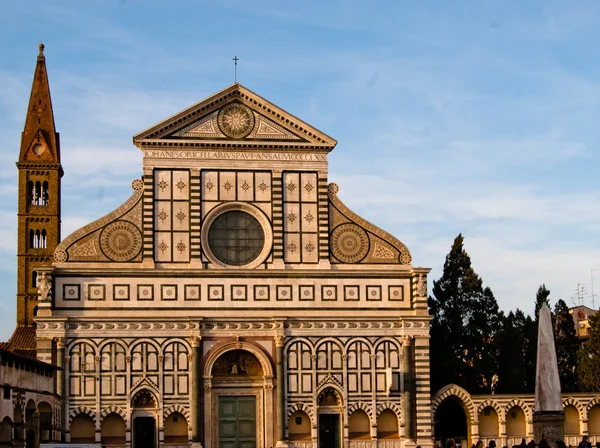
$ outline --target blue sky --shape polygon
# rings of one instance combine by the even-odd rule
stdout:
[[[131,136],[234,82],[232,56],[240,57],[238,80],[247,87],[338,140],[338,145],[330,156],[330,181],[340,184],[340,198],[356,212],[398,237],[410,248],[415,264],[434,268],[429,280],[437,279],[453,239],[461,231],[474,266],[505,311],[519,307],[530,313],[538,286],[544,282],[551,291],[551,301],[563,298],[571,305],[578,282],[587,289],[586,303],[591,304],[591,277],[600,290],[600,243],[599,154],[600,132],[600,6],[597,2],[527,1],[307,1],[296,2],[252,1],[57,1],[4,2],[0,24],[0,341],[9,338],[15,323],[17,159],[39,40],[44,40],[56,123],[60,133],[63,164],[63,237],[121,204],[130,195],[130,181],[141,175],[141,154],[132,144]]]

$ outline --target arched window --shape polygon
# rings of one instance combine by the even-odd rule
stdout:
[[[164,424],[164,443],[183,444],[187,444],[188,440],[188,425],[185,416],[178,412],[174,412],[168,416]]]
[[[372,392],[371,357],[371,350],[368,344],[361,340],[352,342],[348,348],[347,366],[348,370],[348,392]]]
[[[164,355],[163,364],[164,374],[163,378],[165,395],[180,395],[189,393],[188,387],[189,383],[188,373],[189,369],[188,351],[185,345],[179,342],[173,342],[164,348]]]
[[[288,363],[287,367],[288,375],[288,391],[291,393],[312,393],[312,367],[311,350],[308,344],[302,341],[298,341],[289,345],[287,349]]]
[[[33,181],[28,181],[27,188],[27,200],[29,204],[34,205],[35,205],[35,189]]]
[[[35,248],[35,233],[33,229],[31,231],[30,229],[29,240],[29,247],[31,248]]]
[[[125,348],[121,345],[115,342],[111,342],[103,347],[101,351],[101,395],[106,396],[120,396],[125,395],[126,379],[126,357]]]
[[[37,180],[35,184],[34,201],[34,205],[41,205],[41,198],[42,194],[41,187],[41,183],[38,181]]]
[[[44,228],[41,232],[40,244],[39,247],[45,249],[47,246],[47,233],[45,229]]]
[[[32,271],[32,277],[31,275],[32,281],[31,285],[33,288],[37,288],[37,273],[36,271]]]
[[[48,182],[44,181],[42,185],[41,204],[39,205],[47,206],[49,202],[49,193]]]
[[[96,379],[95,375],[96,369],[95,355],[96,353],[94,347],[88,343],[82,342],[73,346],[70,351],[70,392],[71,396],[95,396],[96,392]]]

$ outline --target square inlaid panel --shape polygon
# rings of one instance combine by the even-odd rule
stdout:
[[[63,294],[64,300],[80,300],[80,285],[70,284],[66,284],[64,285],[63,286]]]
[[[344,288],[344,300],[347,301],[357,301],[360,299],[359,294],[359,286],[349,285],[345,285]]]
[[[152,285],[138,285],[137,288],[137,299],[140,300],[154,300],[154,286]]]
[[[208,300],[215,301],[223,301],[224,299],[224,286],[222,285],[208,285]]]
[[[200,290],[200,286],[198,285],[185,285],[184,290],[184,300],[200,300],[201,296]]]
[[[291,301],[292,299],[292,286],[286,285],[277,285],[276,290],[276,300],[281,301]]]
[[[389,296],[388,300],[391,301],[403,301],[404,299],[404,287],[401,285],[393,286],[395,285],[390,285],[388,289],[389,289]]]
[[[238,301],[246,301],[247,299],[247,285],[232,285],[231,288],[231,300]]]
[[[113,284],[113,300],[130,300],[130,285],[119,284],[115,284],[114,286]]]
[[[337,286],[327,285],[322,285],[322,291],[321,289],[322,297],[322,301],[336,301],[337,299]]]
[[[106,298],[106,289],[105,285],[101,284],[88,284],[88,300],[105,300]]]
[[[300,300],[309,301],[313,301],[314,299],[315,293],[315,289],[314,285],[306,285],[304,286],[300,286],[299,291],[299,296]]]
[[[269,285],[255,285],[254,288],[254,300],[257,301],[269,301],[270,299],[270,289]]]
[[[382,299],[382,289],[380,285],[368,285],[366,288],[366,299],[369,301],[381,301]]]
[[[161,300],[177,300],[177,285],[161,285]]]

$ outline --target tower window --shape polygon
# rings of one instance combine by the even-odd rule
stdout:
[[[36,271],[32,271],[32,285],[30,285],[34,288],[37,288],[37,273]]]
[[[30,248],[39,249],[45,249],[47,246],[47,233],[45,229],[43,230],[30,230]]]
[[[42,185],[41,205],[46,206],[48,205],[49,199],[49,195],[48,182],[46,181],[44,181]]]
[[[27,192],[27,199],[29,204],[34,205],[35,205],[35,190],[33,181],[29,181],[28,183]]]

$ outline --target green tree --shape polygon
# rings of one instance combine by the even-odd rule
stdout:
[[[577,371],[580,390],[587,392],[600,392],[600,312],[589,317],[590,328],[589,337],[581,346],[577,353],[578,368]]]
[[[433,283],[433,296],[429,296],[429,305],[432,316],[431,329],[431,373],[432,389],[436,390],[449,383],[454,383],[473,393],[490,393],[492,378],[496,371],[497,359],[495,355],[494,336],[500,325],[500,315],[497,303],[490,288],[483,289],[481,279],[472,268],[470,257],[464,249],[464,239],[460,233],[456,238],[446,258],[441,278]]]
[[[495,340],[498,356],[498,382],[495,392],[499,393],[514,394],[527,393],[526,374],[526,358],[524,352],[526,350],[525,339],[525,331],[527,323],[526,315],[519,308],[514,312],[511,311],[506,317],[503,317],[500,331],[497,332]]]
[[[576,335],[576,331],[573,318],[566,303],[560,298],[554,308],[554,331],[557,360],[562,392],[574,392],[578,391],[577,376],[577,351],[579,347],[579,341]]]
[[[550,309],[552,309],[548,298],[550,294],[550,290],[546,288],[545,284],[542,284],[538,289],[536,296],[535,306],[534,310],[536,325],[539,318],[539,311],[542,305],[546,303]]]

